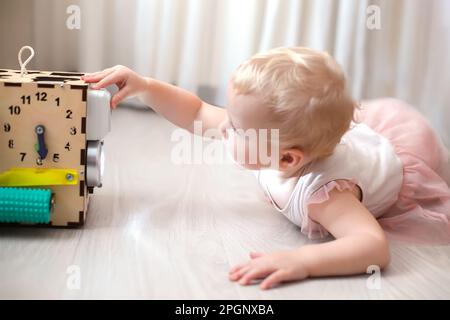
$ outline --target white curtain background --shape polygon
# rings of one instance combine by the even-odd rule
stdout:
[[[345,69],[354,98],[364,99],[388,96],[400,98],[416,106],[432,123],[442,136],[446,144],[450,146],[450,0],[210,0],[0,0],[0,68],[18,68],[16,55],[21,46],[29,43],[36,49],[36,56],[30,67],[37,69],[91,72],[121,63],[142,74],[175,84],[196,93],[209,102],[224,106],[227,80],[239,63],[258,52],[279,46],[305,46],[327,51],[335,57]],[[81,8],[81,30],[70,30],[66,27],[67,7],[74,4]],[[368,5],[379,5],[381,16],[381,30],[370,30],[366,26]]]

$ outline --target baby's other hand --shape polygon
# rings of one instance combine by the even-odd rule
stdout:
[[[94,73],[88,74],[80,78],[87,83],[96,83],[90,87],[93,89],[101,89],[114,84],[118,86],[119,90],[111,99],[111,107],[114,109],[124,99],[135,96],[146,90],[146,86],[147,82],[146,79],[127,67],[119,65]]]
[[[278,284],[284,282],[304,279],[308,277],[308,273],[304,265],[301,260],[301,254],[297,251],[280,251],[269,254],[259,253],[250,253],[251,260],[246,263],[238,265],[232,268],[229,273],[229,279],[232,281],[238,281],[242,285],[250,285],[253,280],[264,279],[260,285],[261,289],[269,289]]]

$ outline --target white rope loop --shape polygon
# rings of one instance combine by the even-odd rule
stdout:
[[[18,54],[19,66],[20,64],[21,72],[21,76],[22,78],[25,73],[25,75],[29,74],[27,72],[26,66],[31,60],[34,56],[34,50],[32,47],[28,46],[23,46],[20,50]],[[22,59],[22,55],[24,50],[28,50],[30,51],[30,55],[23,63]]]

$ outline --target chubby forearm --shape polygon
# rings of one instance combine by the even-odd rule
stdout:
[[[374,265],[384,268],[388,265],[390,259],[389,246],[386,238],[367,234],[356,234],[346,236],[326,243],[307,245],[303,246],[297,250],[299,261],[306,270],[309,277],[313,277],[343,275],[366,273],[369,266]]]
[[[116,108],[118,104],[126,98],[137,97],[145,104],[149,106],[168,120],[178,126],[193,132],[194,122],[199,121],[202,123],[202,131],[198,134],[202,134],[207,130],[211,128],[218,128],[219,124],[226,118],[226,113],[224,109],[203,102],[200,98],[188,91],[173,85],[151,78],[142,76],[124,66],[118,65],[98,72],[84,75],[81,79],[87,83],[91,83],[91,89],[101,89],[111,85],[116,85],[119,89],[110,100],[111,108]]]
[[[144,78],[146,89],[142,91],[139,97],[141,101],[153,109],[168,120],[178,126],[189,130],[199,111],[202,105],[202,101],[200,98],[188,91],[173,85],[151,78]]]
[[[390,260],[389,246],[385,234],[373,216],[349,190],[341,191],[334,189],[329,194],[329,200],[309,206],[309,217],[330,232],[337,239],[326,243],[306,245],[294,250],[274,252],[270,254],[258,253],[251,253],[251,261],[237,266],[231,269],[229,277],[231,281],[239,281],[240,284],[245,285],[256,279],[264,278],[260,285],[262,289],[268,289],[281,282],[300,280],[311,277],[348,275],[366,273],[369,266],[375,265],[382,269],[388,265]]]

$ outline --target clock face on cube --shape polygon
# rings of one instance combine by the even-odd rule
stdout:
[[[79,156],[79,140],[77,136],[85,131],[82,114],[71,105],[70,101],[65,93],[70,88],[52,85],[47,88],[32,86],[23,85],[24,90],[18,90],[14,87],[4,87],[5,91],[12,90],[1,101],[2,105],[0,110],[1,128],[0,140],[3,145],[2,150],[7,153],[9,159],[15,159],[17,166],[28,166],[48,168],[64,168],[70,165],[70,154],[76,151]],[[80,165],[78,160],[74,165]]]

